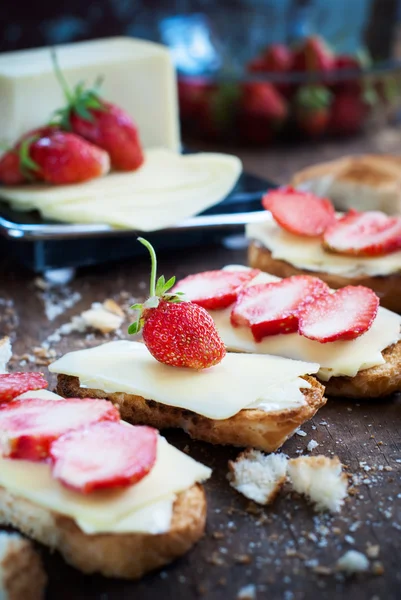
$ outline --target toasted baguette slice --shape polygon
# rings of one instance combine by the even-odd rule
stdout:
[[[251,447],[269,452],[275,451],[291,436],[300,425],[311,418],[326,402],[324,395],[324,387],[315,378],[308,376],[303,377],[311,384],[311,388],[302,389],[307,404],[294,409],[272,412],[267,412],[257,409],[251,409],[243,410],[229,419],[221,420],[213,420],[190,411],[165,405],[139,396],[125,393],[113,393],[109,394],[99,389],[80,388],[78,378],[66,375],[58,375],[57,393],[64,397],[86,397],[108,399],[119,407],[121,418],[133,424],[146,424],[160,429],[169,428],[180,428],[185,430],[192,438],[216,444],[244,447]]]
[[[43,600],[45,596],[45,590],[47,582],[47,577],[42,565],[41,558],[34,548],[32,543],[18,534],[14,533],[0,532],[0,600]]]
[[[283,260],[274,259],[269,249],[265,248],[255,241],[251,241],[248,252],[248,261],[250,266],[277,276],[283,278],[301,274],[313,275],[318,277],[327,283],[331,288],[336,289],[350,285],[362,285],[370,288],[380,297],[380,305],[397,313],[401,313],[401,273],[396,273],[384,276],[364,276],[349,278],[321,271],[316,272],[300,269]]]
[[[202,536],[204,532],[206,516],[206,500],[202,485],[195,485],[186,491],[179,494],[175,502],[170,532],[157,535],[139,533],[135,534],[104,534],[88,535],[82,532],[72,519],[38,506],[13,494],[0,486],[0,524],[10,525],[36,540],[60,552],[66,562],[85,573],[99,573],[105,576],[132,579],[138,579],[151,570],[162,567],[188,551]]]
[[[345,157],[332,161],[318,164],[304,169],[295,174],[291,181],[290,185],[311,191],[319,195],[329,197],[339,210],[346,210],[353,208],[359,210],[379,210],[391,214],[399,214],[401,210],[401,157],[388,155],[363,155]]]

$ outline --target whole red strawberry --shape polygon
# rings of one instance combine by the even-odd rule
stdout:
[[[0,160],[0,182],[6,185],[14,185],[21,184],[32,178],[28,174],[21,163],[20,147],[23,141],[29,138],[35,138],[49,135],[53,133],[57,130],[57,127],[49,125],[30,131],[22,136],[11,149],[4,153]]]
[[[299,129],[311,137],[319,137],[327,130],[331,115],[330,111],[330,107],[332,100],[332,94],[327,88],[321,85],[308,85],[300,88],[297,93],[295,99],[296,119]]]
[[[358,132],[362,127],[369,111],[369,107],[360,93],[356,94],[352,92],[345,91],[337,94],[332,105],[332,111],[330,123],[330,128],[334,133],[343,134],[352,134]]]
[[[242,95],[240,103],[240,114],[238,120],[239,131],[241,139],[246,142],[255,143],[264,143],[270,140],[286,119],[288,114],[288,110],[286,101],[277,89],[269,83],[265,82],[248,82],[243,85]]]
[[[111,164],[114,169],[122,171],[132,171],[137,169],[143,164],[144,157],[137,128],[129,114],[119,107],[102,99],[99,94],[98,85],[91,89],[86,89],[82,83],[77,85],[73,91],[70,90],[58,66],[55,54],[52,54],[55,71],[66,98],[67,105],[56,112],[61,128],[72,131],[107,151],[110,156]]]
[[[150,298],[143,304],[137,304],[131,307],[137,311],[137,320],[129,326],[128,333],[136,334],[143,328],[143,339],[149,351],[155,359],[162,363],[172,366],[196,369],[203,369],[218,364],[224,358],[226,351],[217,331],[213,320],[205,309],[191,302],[185,302],[182,292],[168,293],[175,283],[175,277],[170,278],[166,283],[164,276],[159,277],[156,283],[156,272],[157,264],[155,252],[150,243],[142,238],[137,239],[150,251],[152,266],[150,288]]]
[[[300,48],[294,53],[292,69],[293,71],[312,72],[327,72],[332,71],[335,67],[335,59],[333,54],[321,37],[315,35],[307,38],[302,44]]]
[[[83,182],[103,175],[109,171],[110,162],[108,154],[99,148],[74,134],[60,131],[56,131],[50,135],[37,138],[28,138],[21,143],[20,150],[20,160],[21,168],[28,174],[39,180],[54,184],[69,184]]]

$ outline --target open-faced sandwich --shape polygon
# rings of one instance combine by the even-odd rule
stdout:
[[[122,418],[130,422],[151,425],[158,428],[175,427],[183,428],[194,438],[217,444],[255,447],[267,451],[276,450],[305,421],[312,417],[325,402],[323,386],[312,376],[320,368],[316,362],[297,361],[275,356],[227,353],[211,317],[204,308],[195,303],[184,301],[182,295],[171,290],[175,278],[165,282],[163,275],[156,283],[156,259],[153,249],[148,245],[152,255],[152,271],[150,297],[144,304],[134,306],[138,313],[137,320],[129,329],[132,334],[143,328],[143,342],[115,341],[94,348],[69,353],[49,366],[50,371],[58,374],[58,391],[62,396],[104,398],[119,406]],[[243,272],[240,277],[244,281],[250,278]]]
[[[263,205],[267,209],[265,221],[248,225],[246,229],[247,236],[250,240],[249,253],[249,265],[280,277],[286,277],[298,274],[314,274],[334,289],[351,285],[361,285],[371,288],[379,296],[381,305],[396,312],[401,312],[401,216],[390,217],[381,212],[357,212],[353,210],[344,215],[336,213],[330,201],[307,192],[301,192],[288,187],[267,193],[263,199]]]
[[[255,269],[236,265],[217,271],[211,271],[190,276],[178,282],[175,289],[184,292],[190,299],[208,310],[227,349],[240,352],[275,355],[319,364],[318,378],[325,383],[327,395],[357,397],[364,398],[382,396],[401,390],[401,317],[379,306],[379,299],[371,289],[361,286],[348,286],[335,292],[323,281],[312,275],[298,275],[281,279]]]
[[[206,516],[206,501],[201,482],[209,478],[212,471],[172,446],[151,427],[133,426],[121,421],[119,411],[109,401],[93,399],[65,399],[46,390],[47,382],[40,373],[0,374],[0,524],[10,525],[30,537],[60,552],[66,561],[85,573],[100,573],[106,576],[137,579],[152,569],[159,568],[188,551],[203,535]]]
[[[338,210],[348,210],[352,208],[359,210],[378,210],[393,215],[401,213],[401,156],[383,155],[361,155],[359,156],[347,156],[339,159],[310,166],[296,173],[290,181],[290,185],[304,191],[308,191],[331,199]]]

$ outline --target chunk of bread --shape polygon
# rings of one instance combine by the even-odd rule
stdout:
[[[66,562],[85,573],[99,573],[105,576],[132,579],[138,579],[148,572],[161,567],[187,552],[202,536],[204,532],[206,516],[206,502],[203,486],[196,485],[178,495],[174,505],[174,510],[170,529],[167,533],[155,535],[142,533],[116,534],[101,534],[89,535],[84,533],[71,518],[58,514],[19,497],[0,486],[0,524],[10,525],[32,538],[61,553]],[[27,595],[24,600],[31,598]]]
[[[235,461],[228,461],[229,472],[227,477],[232,487],[247,498],[255,502],[263,505],[267,505],[273,502],[283,486],[286,480],[287,466],[287,457],[283,454],[272,454],[266,455],[259,451],[249,448],[238,455]]]
[[[184,409],[169,406],[135,395],[120,392],[110,394],[98,389],[81,388],[77,377],[58,375],[57,393],[64,397],[86,397],[106,399],[118,406],[122,419],[134,424],[146,424],[161,430],[167,428],[181,428],[194,439],[205,441],[213,444],[230,445],[242,447],[252,447],[269,452],[276,450],[291,436],[300,425],[311,418],[326,402],[324,395],[324,387],[313,377],[307,376],[303,378],[310,383],[312,387],[302,389],[307,404],[297,408],[271,412],[266,412],[259,409],[251,409],[243,410],[229,419],[221,420],[214,420]]]
[[[42,565],[41,559],[30,541],[15,533],[0,532],[0,600],[42,600],[45,595],[45,589],[47,582],[47,577]]]
[[[248,261],[250,267],[259,269],[282,278],[303,274],[317,276],[328,284],[331,288],[336,289],[350,285],[361,285],[372,289],[379,297],[382,306],[397,313],[401,313],[401,272],[383,276],[362,276],[350,278],[322,271],[310,271],[298,268],[283,260],[278,260],[272,257],[270,250],[264,247],[255,241],[251,241],[248,251]]]
[[[0,374],[3,374],[7,372],[7,365],[12,356],[12,350],[10,340],[8,337],[3,337],[5,338],[0,339]]]
[[[342,470],[342,465],[338,457],[331,458],[321,455],[316,456],[303,456],[288,461],[288,476],[294,490],[298,493],[307,497],[315,506],[317,510],[322,511],[327,510],[333,513],[339,512],[346,496],[348,492],[348,479],[346,475]]]
[[[381,155],[361,155],[344,157],[333,161],[317,164],[302,170],[295,174],[290,182],[290,185],[330,198],[339,210],[348,210],[352,208],[358,210],[379,210],[389,214],[401,214],[401,156]]]

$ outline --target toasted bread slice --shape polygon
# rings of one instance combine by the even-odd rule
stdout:
[[[157,535],[140,533],[120,534],[102,534],[88,535],[82,532],[73,519],[48,510],[15,495],[0,486],[0,524],[13,526],[23,533],[53,549],[58,550],[68,563],[85,573],[99,573],[105,576],[132,579],[138,579],[151,570],[162,567],[188,551],[202,536],[204,532],[206,516],[206,502],[203,486],[195,485],[186,491],[179,494],[175,502],[170,532]]]
[[[336,160],[311,166],[296,173],[290,182],[290,185],[311,191],[320,195],[329,197],[339,209],[346,210],[353,208],[359,210],[380,210],[390,214],[399,214],[401,210],[401,177],[400,173],[401,157],[388,155],[362,155],[344,157]]]
[[[42,564],[41,559],[30,541],[15,533],[0,532],[0,596],[1,600],[43,600],[45,596],[45,589],[47,582],[47,577]]]
[[[119,407],[121,418],[131,423],[150,425],[159,429],[172,428],[183,428],[192,438],[216,444],[251,447],[269,452],[275,451],[291,436],[300,425],[311,418],[326,402],[324,395],[324,387],[314,377],[306,376],[303,378],[310,383],[312,387],[302,389],[307,404],[296,408],[273,412],[267,412],[257,409],[251,409],[243,410],[229,419],[221,420],[213,420],[190,411],[165,405],[142,397],[125,393],[107,393],[98,389],[80,388],[79,378],[66,375],[58,375],[57,393],[64,397],[87,397],[108,399]]]
[[[317,272],[300,269],[283,260],[274,259],[269,249],[265,248],[255,241],[251,241],[248,252],[248,261],[250,266],[277,276],[283,278],[301,274],[313,275],[318,277],[327,283],[331,288],[336,289],[350,285],[362,285],[370,288],[380,297],[380,305],[397,313],[401,313],[401,296],[400,292],[401,284],[401,273],[396,273],[384,276],[364,276],[349,278],[334,274],[321,271]]]

